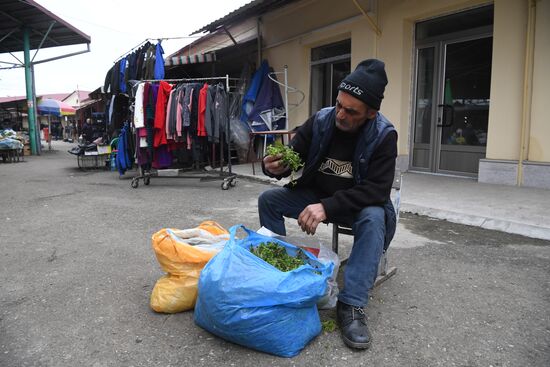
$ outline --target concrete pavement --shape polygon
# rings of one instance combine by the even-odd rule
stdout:
[[[206,218],[216,220],[226,228],[235,224],[243,224],[252,229],[259,228],[256,197],[271,186],[263,182],[243,178],[230,190],[220,190],[220,181],[205,182],[189,179],[153,179],[149,186],[130,189],[130,179],[137,173],[129,172],[120,178],[117,172],[77,169],[75,157],[66,153],[69,144],[55,142],[54,151],[14,164],[0,164],[0,280],[0,367],[149,366],[388,366],[460,366],[483,367],[525,366],[546,367],[550,359],[550,242],[406,213],[401,216],[396,236],[389,250],[390,265],[398,267],[397,274],[372,292],[367,310],[373,345],[369,351],[357,352],[344,346],[338,331],[321,333],[296,357],[289,359],[276,357],[233,344],[208,333],[194,324],[192,311],[171,315],[154,313],[149,306],[149,298],[156,281],[163,275],[151,246],[151,235],[164,227],[193,228]],[[304,235],[294,221],[288,221],[287,227],[292,243],[311,245],[330,244],[330,226],[321,226],[314,237]],[[320,311],[322,320],[335,319],[334,310]],[[350,251],[350,238],[345,236],[341,243],[343,251]],[[408,196],[406,180],[403,194]]]
[[[402,187],[401,211],[447,220],[451,222],[522,235],[534,238],[550,240],[550,190],[490,184],[479,183],[473,179],[448,176],[440,176],[417,173],[407,172],[403,174]],[[287,183],[288,179],[279,181],[269,178],[262,173],[260,163],[256,163],[253,175],[252,164],[233,165],[232,170],[240,176],[280,185]]]

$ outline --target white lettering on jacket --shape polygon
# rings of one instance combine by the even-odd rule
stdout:
[[[354,86],[351,85],[343,81],[342,81],[339,87],[339,89],[343,89],[344,90],[349,91],[359,96],[363,94],[364,92],[363,90],[358,87]]]

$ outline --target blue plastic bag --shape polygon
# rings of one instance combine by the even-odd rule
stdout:
[[[274,238],[263,236],[240,225],[230,228],[230,239],[223,250],[209,261],[201,272],[198,287],[198,297],[195,307],[194,319],[196,324],[208,331],[229,341],[264,352],[285,357],[295,356],[304,348],[306,344],[320,333],[321,325],[316,303],[325,293],[328,279],[332,273],[333,263],[323,264],[305,250],[307,264],[288,272],[282,272],[249,251],[250,246],[256,246],[263,242],[275,242],[286,248],[288,254],[295,256],[299,249],[295,246]],[[235,232],[242,227],[249,235],[241,240],[235,238]]]

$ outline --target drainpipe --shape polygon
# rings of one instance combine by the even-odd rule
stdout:
[[[257,54],[258,52],[257,59],[257,67],[259,67],[262,61],[262,41],[261,28],[261,24],[262,22],[261,17],[258,17],[257,20],[257,45],[258,49]]]
[[[533,73],[534,51],[535,24],[536,18],[536,0],[528,0],[528,17],[524,66],[523,100],[522,109],[521,134],[517,181],[517,186],[522,186],[523,182],[523,161],[528,157],[530,133],[531,106],[532,94]]]

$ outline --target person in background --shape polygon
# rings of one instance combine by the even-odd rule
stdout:
[[[89,143],[92,141],[93,129],[91,125],[91,119],[89,118],[87,118],[84,123],[82,131],[83,141],[87,143]]]
[[[76,123],[77,122],[73,121],[71,122],[72,130],[72,134],[71,138],[73,141],[77,141],[78,137],[78,133]]]
[[[354,234],[354,242],[344,275],[344,286],[338,297],[337,308],[337,321],[345,344],[351,348],[368,349],[371,343],[371,338],[364,309],[368,302],[370,290],[374,284],[381,256],[395,232],[396,219],[390,196],[394,175],[397,152],[397,133],[394,127],[379,111],[387,82],[384,62],[376,59],[369,59],[361,62],[339,85],[335,106],[322,109],[309,118],[297,131],[290,144],[305,163],[301,176],[294,185],[271,189],[262,193],[258,200],[260,224],[278,235],[286,236],[285,217],[297,219],[298,224],[305,233],[313,235],[321,222],[341,223],[352,227]],[[280,155],[267,156],[262,161],[263,174],[279,179],[290,175],[290,170],[283,162]]]

